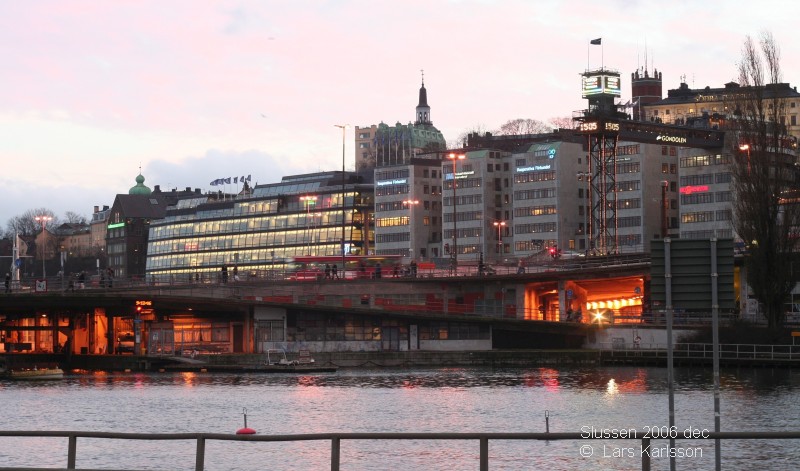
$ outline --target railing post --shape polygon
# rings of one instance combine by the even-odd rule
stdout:
[[[331,440],[331,471],[339,471],[340,467],[340,439],[337,437],[333,437]]]
[[[195,471],[203,471],[204,469],[205,442],[205,438],[203,436],[199,436],[197,439]]]
[[[74,435],[70,435],[68,439],[68,456],[67,469],[76,469],[76,453],[77,437]]]
[[[641,459],[642,457],[642,468],[641,466],[642,471],[651,471],[650,442],[650,438],[642,438]]]
[[[480,471],[488,471],[489,467],[488,444],[488,437],[480,437]]]

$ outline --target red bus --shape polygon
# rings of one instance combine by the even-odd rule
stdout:
[[[352,279],[371,279],[376,277],[377,268],[380,263],[381,277],[391,277],[396,266],[401,267],[403,257],[398,255],[367,256],[363,255],[346,255],[345,260],[345,270],[342,270],[342,256],[297,256],[287,261],[287,279],[295,281],[309,281],[322,280],[326,278],[326,264],[328,267],[327,278]],[[336,276],[333,272],[333,267],[336,267]]]

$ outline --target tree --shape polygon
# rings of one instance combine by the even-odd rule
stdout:
[[[38,208],[36,209],[30,209],[21,214],[10,219],[7,224],[6,231],[6,236],[10,238],[17,234],[21,236],[31,236],[36,234],[41,230],[42,226],[41,222],[36,220],[36,216],[48,216],[53,219],[47,222],[47,226],[52,228],[60,224],[59,219],[56,217],[54,212],[46,208]]]
[[[553,128],[558,129],[575,129],[575,121],[571,117],[567,116],[565,117],[554,117],[549,119],[548,122]]]
[[[788,102],[782,93],[781,74],[779,48],[771,34],[764,32],[757,44],[747,36],[743,49],[741,61],[738,65],[739,85],[733,99],[735,138],[730,140],[733,147],[731,167],[734,193],[733,214],[735,229],[749,247],[746,259],[747,281],[755,296],[763,306],[769,327],[775,329],[781,327],[785,319],[784,304],[797,282],[796,276],[792,273],[792,259],[797,249],[798,239],[793,237],[800,226],[800,205],[797,201],[796,189],[800,182],[796,165],[796,142],[786,135],[785,124],[787,118]]]
[[[67,211],[65,214],[65,218],[64,223],[77,224],[86,224],[88,219],[84,216],[79,214],[72,211]]]
[[[454,149],[463,148],[467,146],[468,142],[468,136],[471,134],[477,134],[482,136],[487,132],[486,127],[482,124],[474,124],[471,128],[467,129],[460,133],[456,139],[451,141],[447,142],[447,149]]]
[[[550,133],[553,129],[552,125],[549,125],[541,121],[533,119],[513,119],[503,124],[494,134],[499,135],[517,135]]]

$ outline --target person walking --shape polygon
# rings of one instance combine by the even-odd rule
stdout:
[[[221,269],[222,283],[227,283],[228,279],[228,270],[226,265],[223,265]]]
[[[335,264],[333,264],[331,268],[332,277],[333,279],[337,279],[339,278],[337,265]]]
[[[325,268],[324,270],[325,276],[324,274],[325,279],[330,279],[332,271],[331,272],[331,267],[329,264],[325,264]]]

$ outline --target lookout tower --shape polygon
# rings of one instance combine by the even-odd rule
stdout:
[[[587,250],[600,254],[615,253],[618,246],[617,227],[616,166],[617,150],[620,128],[620,121],[627,118],[622,106],[616,104],[615,100],[620,98],[620,72],[602,67],[595,70],[587,71],[582,74],[582,97],[588,100],[588,108],[575,113],[574,120],[578,122],[578,131],[587,137],[588,156],[587,163],[588,171],[579,173],[579,178],[587,179],[587,212],[589,216],[586,230],[588,243]]]

